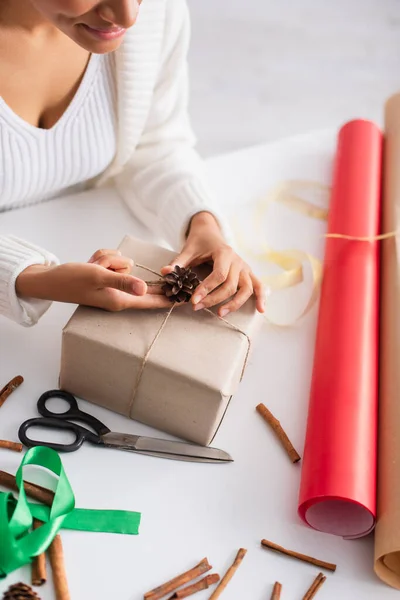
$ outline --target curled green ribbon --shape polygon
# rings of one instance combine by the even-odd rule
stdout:
[[[47,549],[61,528],[97,532],[120,533],[134,535],[138,534],[141,515],[135,512],[125,511],[81,509],[75,509],[75,497],[59,456],[55,451],[44,447],[34,447],[27,451],[16,473],[16,480],[19,490],[18,500],[10,493],[0,492],[0,578],[4,578],[11,572],[32,561],[34,557],[39,555]],[[29,503],[26,498],[23,482],[23,467],[27,465],[35,465],[43,467],[54,473],[58,478],[53,502],[50,508],[42,505]],[[33,517],[45,522],[39,528],[32,530]]]

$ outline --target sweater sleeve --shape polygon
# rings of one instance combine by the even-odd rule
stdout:
[[[52,303],[49,301],[34,299],[22,299],[17,296],[15,287],[16,279],[23,270],[34,264],[51,265],[59,264],[58,259],[54,255],[39,247],[13,236],[0,235],[0,314],[24,326],[28,327],[34,325],[47,310]]]
[[[211,192],[206,185],[203,164],[195,149],[196,140],[190,124],[188,112],[188,71],[187,58],[190,34],[189,12],[185,0],[167,0],[167,11],[162,54],[158,76],[146,125],[130,162],[118,177],[116,183],[122,197],[135,216],[148,228],[168,242],[175,250],[179,250],[184,241],[184,236],[191,218],[200,211],[208,211],[216,217],[227,240],[231,240],[228,226],[216,210]]]

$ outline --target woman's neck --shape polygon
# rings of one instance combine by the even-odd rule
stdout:
[[[47,33],[55,29],[54,25],[49,22],[34,6],[29,0],[1,0],[0,5],[0,26],[12,29],[19,29],[31,34],[38,34]]]

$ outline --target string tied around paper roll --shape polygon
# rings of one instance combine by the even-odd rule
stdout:
[[[147,350],[142,360],[135,383],[129,407],[129,414],[131,414],[132,407],[137,394],[138,389],[150,355],[156,343],[163,331],[174,310],[179,303],[175,301],[167,312],[161,324]],[[247,366],[251,347],[251,341],[249,335],[244,331],[224,318],[212,312],[210,309],[204,308],[203,311],[215,318],[221,321],[234,330],[245,337],[247,341],[247,349],[240,377],[240,381],[243,379],[244,373]],[[159,277],[159,281],[153,282],[146,282],[148,283],[157,285],[163,283],[163,279],[162,275],[149,267],[135,262],[135,267],[142,269]]]
[[[327,233],[324,237],[328,239],[339,239],[351,241],[371,242],[382,241],[396,237],[399,231],[393,231],[373,236],[355,236],[346,234],[334,233]]]

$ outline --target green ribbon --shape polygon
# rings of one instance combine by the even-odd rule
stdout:
[[[19,491],[18,501],[11,493],[0,492],[0,578],[3,578],[11,572],[32,561],[34,557],[44,552],[49,546],[61,528],[85,531],[129,534],[134,535],[138,534],[141,515],[135,512],[126,511],[75,509],[75,497],[62,465],[59,455],[53,450],[43,447],[34,447],[27,451],[16,473],[16,480]],[[59,478],[51,507],[29,503],[26,498],[23,482],[23,468],[27,465],[35,465],[43,467],[54,473]],[[32,530],[33,517],[45,522],[39,528]]]

